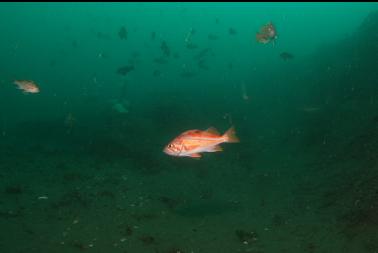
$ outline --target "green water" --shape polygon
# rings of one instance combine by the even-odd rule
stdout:
[[[1,3],[0,8],[0,200],[0,253],[95,252],[134,253],[227,253],[242,252],[263,253],[378,252],[378,5],[373,3],[58,3]],[[200,159],[170,156],[162,151],[170,141],[186,130],[216,127],[222,134],[233,125],[241,143],[222,143],[223,152],[203,153]],[[256,32],[270,21],[277,30],[277,38],[264,45],[256,41]],[[39,93],[24,93],[14,84],[14,80],[32,80],[41,88]],[[280,56],[285,52],[293,56],[286,60]]]

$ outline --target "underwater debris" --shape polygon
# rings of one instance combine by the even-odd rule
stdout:
[[[131,71],[135,69],[133,65],[127,65],[129,66],[125,66],[118,68],[118,69],[116,73],[124,76],[128,74]]]
[[[122,40],[127,40],[128,32],[127,34],[127,29],[123,26],[122,26],[119,31],[118,34],[119,38]]]
[[[237,33],[237,31],[233,28],[229,28],[229,34],[232,35],[236,35]]]
[[[290,53],[286,52],[284,52],[280,54],[280,58],[281,58],[285,61],[289,60],[294,58],[294,55]]]
[[[160,47],[165,56],[169,57],[171,52],[166,42],[167,41],[164,41],[162,42]]]
[[[272,22],[269,22],[269,23],[261,27],[260,31],[256,34],[256,39],[259,43],[266,44],[270,42],[274,42],[275,39],[277,39],[277,35],[276,30]]]
[[[249,244],[254,242],[258,240],[258,236],[256,232],[252,231],[247,232],[247,231],[239,229],[235,231],[235,233],[239,241],[244,244]]]

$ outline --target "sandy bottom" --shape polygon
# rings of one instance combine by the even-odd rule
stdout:
[[[367,247],[366,240],[377,240],[365,229],[362,234],[348,237],[336,213],[324,208],[324,193],[320,179],[322,172],[315,158],[302,156],[273,154],[274,150],[266,150],[250,162],[233,159],[232,148],[221,153],[206,154],[201,160],[164,157],[166,167],[155,170],[148,168],[139,168],[126,157],[115,161],[64,152],[35,152],[30,150],[19,153],[7,152],[2,159],[0,179],[1,184],[0,217],[1,234],[0,239],[1,252],[31,253],[36,252],[112,252],[195,253],[270,252],[274,253],[315,252],[377,252],[375,246]]]

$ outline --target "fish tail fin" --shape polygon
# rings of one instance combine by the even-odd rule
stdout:
[[[236,135],[236,133],[234,128],[233,126],[231,127],[227,130],[223,136],[224,137],[226,142],[235,143],[240,142],[239,138]]]

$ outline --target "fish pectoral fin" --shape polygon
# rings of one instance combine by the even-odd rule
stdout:
[[[198,153],[195,153],[188,155],[193,158],[201,158],[201,155]]]
[[[223,151],[222,147],[218,145],[216,145],[211,147],[205,150],[208,152],[216,152]]]

